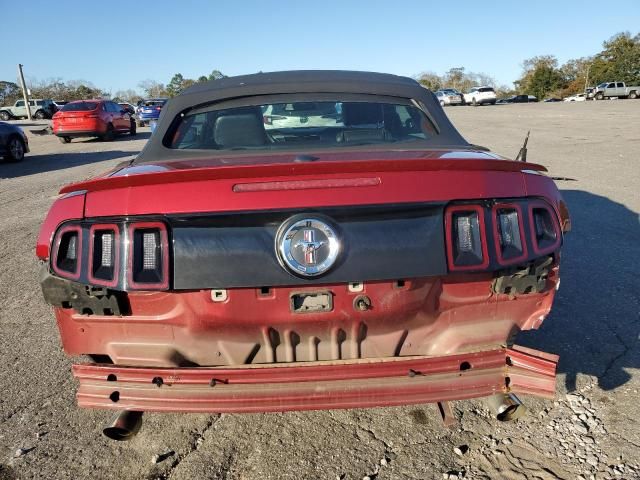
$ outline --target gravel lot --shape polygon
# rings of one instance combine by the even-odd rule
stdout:
[[[0,163],[0,475],[0,479],[26,478],[203,479],[424,479],[461,478],[484,479],[640,479],[640,429],[638,400],[640,387],[640,276],[638,272],[640,248],[640,160],[640,101],[618,101],[447,108],[447,112],[469,141],[487,146],[498,153],[515,157],[527,130],[531,130],[528,159],[546,165],[554,176],[572,178],[558,182],[570,207],[574,226],[564,248],[562,285],[553,311],[540,330],[521,335],[518,343],[560,354],[557,401],[522,397],[530,411],[524,420],[503,425],[492,419],[482,402],[455,402],[460,427],[445,431],[432,404],[381,409],[276,414],[228,415],[147,415],[141,433],[129,443],[108,442],[100,433],[110,413],[76,409],[69,361],[62,352],[53,314],[43,300],[38,284],[34,245],[40,223],[62,184],[92,176],[138,153],[150,134],[143,128],[135,139],[124,136],[109,144],[85,139],[62,146],[55,137],[30,135],[32,153],[20,164]],[[27,131],[44,127],[22,122]]]

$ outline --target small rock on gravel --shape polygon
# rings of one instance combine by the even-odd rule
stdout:
[[[574,425],[573,424],[572,428],[574,431],[582,435],[584,435],[588,434],[589,430],[588,429],[585,425],[581,423],[578,423]]]
[[[466,445],[462,445],[455,447],[453,450],[456,455],[461,456],[465,455],[469,450],[469,447]]]
[[[152,457],[151,461],[153,464],[157,464],[174,455],[176,453],[173,451],[169,451],[162,454],[157,454]]]
[[[14,458],[18,458],[23,456],[30,452],[34,448],[18,448],[14,453]]]
[[[458,480],[464,478],[466,472],[462,471],[458,472],[459,471],[451,470],[451,471],[444,473],[443,474],[443,479],[446,480]]]
[[[593,455],[588,455],[586,459],[586,462],[590,465],[594,467],[597,467],[599,461],[597,456]]]

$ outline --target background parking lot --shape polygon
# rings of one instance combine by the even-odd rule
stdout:
[[[608,101],[602,102],[509,105],[490,107],[447,107],[446,112],[468,140],[514,158],[527,131],[531,130],[528,160],[545,165],[557,181],[571,211],[573,230],[567,237],[562,262],[562,284],[554,308],[541,330],[519,336],[520,343],[560,355],[557,400],[551,401],[522,397],[531,412],[518,423],[500,424],[492,418],[482,402],[455,402],[459,425],[451,430],[444,429],[432,404],[380,409],[240,415],[200,415],[146,414],[142,432],[129,443],[115,443],[101,436],[101,430],[112,414],[75,408],[75,386],[70,371],[71,360],[63,355],[52,309],[44,303],[38,284],[38,264],[34,252],[36,236],[44,215],[62,185],[95,175],[135,156],[151,133],[144,127],[135,138],[123,136],[110,143],[81,139],[64,146],[54,137],[29,134],[31,152],[21,164],[0,163],[0,365],[0,478],[91,478],[359,479],[441,479],[445,473],[453,478],[519,479],[640,478],[640,429],[638,400],[640,388],[640,277],[637,270],[640,251],[640,128],[640,101]],[[26,131],[42,129],[46,125],[21,121]]]

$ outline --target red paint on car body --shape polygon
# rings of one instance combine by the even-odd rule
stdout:
[[[88,407],[164,411],[239,412],[391,405],[471,398],[509,391],[552,396],[556,364],[553,356],[506,349],[516,331],[538,328],[549,312],[559,280],[559,267],[556,255],[543,292],[522,295],[495,293],[493,272],[456,273],[435,277],[366,282],[360,292],[349,291],[347,283],[267,288],[229,288],[225,301],[213,301],[211,290],[127,292],[131,312],[118,316],[80,314],[69,308],[54,308],[65,351],[70,355],[89,354],[107,355],[116,365],[74,366],[74,374],[80,379],[79,404]],[[103,177],[64,187],[61,192],[87,191],[84,195],[57,201],[45,222],[38,241],[38,257],[47,258],[50,238],[65,218],[93,219],[194,213],[294,209],[300,212],[319,207],[465,201],[537,197],[561,219],[562,199],[551,179],[521,170],[545,171],[543,167],[500,159],[481,152],[437,151],[413,152],[363,152],[332,154],[310,163],[293,163],[291,156],[187,160],[121,168]],[[301,314],[291,312],[291,295],[319,290],[332,292],[333,311]],[[366,294],[373,308],[355,312],[353,299]],[[173,386],[158,388],[149,382],[159,375]],[[403,373],[418,369],[428,373],[413,379]],[[117,404],[108,399],[113,390],[120,392]],[[471,370],[460,373],[460,362],[469,362]],[[194,371],[185,365],[202,365]],[[367,177],[378,181],[362,182]]]

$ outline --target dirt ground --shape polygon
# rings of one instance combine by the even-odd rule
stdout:
[[[30,135],[32,153],[20,164],[0,163],[0,480],[9,479],[275,479],[579,479],[640,479],[640,344],[640,261],[640,100],[447,108],[447,112],[468,140],[510,157],[516,154],[527,130],[531,130],[528,159],[546,165],[554,176],[567,178],[558,182],[571,210],[574,225],[563,250],[562,283],[553,311],[540,330],[520,335],[519,343],[560,355],[556,401],[522,397],[530,412],[523,420],[502,425],[493,419],[482,401],[455,402],[455,412],[460,422],[454,430],[443,429],[433,404],[399,408],[249,415],[147,415],[141,432],[132,442],[118,443],[106,439],[100,434],[111,413],[76,409],[70,360],[62,353],[53,314],[42,298],[37,279],[38,266],[34,253],[35,238],[45,213],[63,184],[94,175],[138,153],[150,134],[143,128],[136,138],[122,137],[109,144],[85,139],[62,146],[55,137]],[[21,121],[27,132],[43,127]]]

